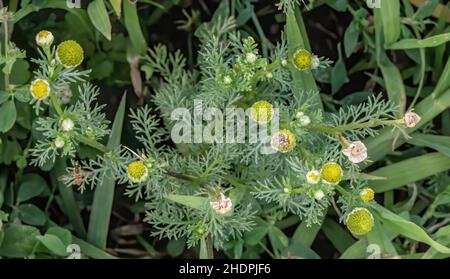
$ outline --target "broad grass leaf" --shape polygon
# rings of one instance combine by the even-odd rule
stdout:
[[[66,168],[67,166],[65,158],[57,158],[54,166],[50,173],[50,175],[52,186],[58,189],[62,201],[61,205],[70,223],[73,227],[78,237],[86,238],[86,231],[84,223],[81,217],[80,208],[76,200],[73,192],[73,188],[68,187],[62,182],[58,180],[59,177],[67,173]]]
[[[441,228],[436,232],[434,236],[435,236],[436,240],[445,245],[449,246],[450,244],[450,225],[448,225]],[[422,259],[443,259],[448,258],[448,254],[439,253],[435,248],[430,247],[422,257]]]
[[[113,203],[115,187],[115,182],[112,173],[106,173],[101,184],[96,187],[95,189],[90,218],[87,238],[89,242],[102,249],[106,249],[106,245],[109,228],[109,221],[110,221]],[[111,150],[116,149],[120,144],[124,118],[125,114],[126,94],[124,94],[122,98],[116,113],[107,146]]]
[[[388,46],[388,49],[397,49],[395,50],[404,49],[408,49],[425,48],[436,47],[449,41],[450,41],[450,33],[443,33],[445,34],[440,34],[430,37],[423,39],[404,39],[394,43]]]
[[[450,254],[450,248],[446,247],[432,239],[422,228],[414,223],[403,218],[395,214],[381,206],[377,204],[372,204],[371,207],[376,212],[377,216],[384,226],[393,231],[397,232],[402,235],[411,239],[427,244],[435,249],[441,253]]]
[[[289,239],[279,228],[275,226],[271,226],[269,229],[268,233],[269,239],[274,249],[283,250],[284,248],[288,247],[289,243]]]
[[[361,238],[361,239],[357,241],[352,245],[345,250],[340,257],[340,259],[365,259],[367,255],[367,252],[368,242],[367,238]]]
[[[416,133],[412,135],[412,139],[411,139],[407,142],[417,146],[428,147],[440,152],[450,157],[450,137],[448,136],[430,135]]]
[[[94,0],[88,5],[87,10],[90,19],[95,28],[109,40],[111,40],[111,30],[112,28],[108,13],[108,12],[105,5],[104,0]]]
[[[432,153],[420,156],[409,159],[384,167],[378,169],[371,173],[371,175],[386,177],[387,180],[378,181],[376,180],[371,182],[372,188],[378,193],[388,191],[425,178],[440,172],[450,169],[450,157],[447,156],[440,153]]]
[[[118,17],[120,18],[121,17],[122,5],[122,0],[109,0],[117,16]]]
[[[345,53],[346,57],[350,57],[352,54],[358,42],[358,39],[360,30],[358,21],[354,19],[347,28],[344,35],[344,43]]]
[[[381,255],[396,256],[397,252],[394,246],[391,241],[391,240],[384,231],[384,228],[383,228],[378,220],[375,220],[375,224],[371,231],[367,234],[368,243],[371,244],[375,244],[379,246]]]
[[[400,11],[388,11],[397,5],[399,10],[399,0],[393,0],[391,1],[383,1],[381,5],[381,9],[374,9],[375,27],[376,55],[377,61],[382,73],[389,99],[399,107],[399,111],[395,114],[399,117],[403,116],[406,103],[406,92],[401,74],[398,68],[393,64],[385,53],[383,45],[383,41],[386,43],[396,41],[400,33]]]
[[[414,16],[415,16],[415,19],[419,20],[424,19],[432,15],[434,11],[435,11],[439,4],[440,0],[429,0],[419,7]]]
[[[306,246],[310,247],[314,241],[317,235],[320,230],[324,220],[325,219],[324,214],[320,219],[320,223],[318,224],[313,224],[309,226],[305,223],[307,222],[302,222],[297,228],[292,237],[292,240],[302,244]]]
[[[135,51],[139,54],[144,55],[148,48],[139,20],[139,17],[137,11],[137,4],[135,3],[133,4],[128,1],[123,1],[123,9],[124,23],[126,28],[128,32],[129,37]]]
[[[331,72],[331,80],[332,94],[336,93],[343,85],[349,82],[349,81],[345,64],[343,60],[343,59],[340,42],[338,45],[338,50],[339,58],[338,60],[333,67],[332,71]]]
[[[355,241],[352,237],[348,232],[348,231],[344,229],[335,221],[329,218],[326,218],[322,226],[322,230],[326,236],[331,242],[336,249],[341,253],[342,253],[355,243]]]
[[[400,2],[400,0],[390,0],[388,1],[381,1],[381,8],[379,12],[381,16],[383,28],[384,37],[384,41],[386,45],[388,45],[398,40],[400,36],[401,30]]]
[[[117,258],[109,254],[103,250],[98,248],[91,244],[83,240],[76,237],[73,237],[73,243],[79,245],[82,255],[90,258],[97,259],[117,259]]]

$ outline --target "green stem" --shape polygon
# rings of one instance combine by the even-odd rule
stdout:
[[[83,135],[79,134],[76,137],[78,141],[94,148],[104,153],[106,153],[110,152],[110,149],[104,145]]]
[[[340,132],[344,132],[350,130],[366,128],[374,127],[378,126],[382,126],[399,125],[404,124],[404,120],[402,119],[397,119],[393,120],[372,120],[362,123],[354,123],[346,125],[336,127],[337,131]]]
[[[334,186],[337,191],[343,196],[350,195],[343,187],[339,185],[336,185]]]
[[[50,99],[53,106],[55,110],[59,116],[63,116],[64,113],[63,112],[62,108],[59,103],[56,97],[52,92],[50,95]]]
[[[404,124],[404,119],[395,119],[393,120],[370,120],[366,122],[360,123],[355,123],[334,127],[325,125],[317,124],[312,124],[306,127],[309,130],[321,132],[336,136],[337,136],[346,131],[373,127],[380,126],[399,125]]]
[[[261,41],[261,45],[263,52],[264,56],[267,57],[268,55],[268,50],[267,45],[268,41],[266,37],[258,19],[254,11],[253,12],[251,17]]]
[[[264,243],[260,242],[258,243],[265,251],[272,259],[276,259],[277,258],[267,247]]]

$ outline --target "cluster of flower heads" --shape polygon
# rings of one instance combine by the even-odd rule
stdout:
[[[52,49],[54,38],[50,31],[41,31],[36,36],[36,43],[43,49],[43,59],[39,63],[43,68],[30,85],[30,92],[35,101],[40,102],[50,99],[55,105],[53,97],[61,99],[61,95],[71,81],[79,81],[84,76],[73,71],[84,59],[83,48],[73,40],[64,41]],[[50,140],[46,142],[40,142],[31,153],[36,156],[39,166],[49,159],[48,150],[64,150],[60,154],[73,156],[77,138],[86,137],[85,142],[90,140],[94,142],[106,134],[104,116],[99,114],[99,107],[95,107],[94,122],[83,119],[96,95],[91,93],[81,94],[86,99],[79,104],[59,112],[58,120],[42,120],[40,128]],[[290,59],[281,58],[272,63],[259,55],[254,40],[250,37],[243,40],[243,52],[238,55],[232,67],[221,72],[217,77],[217,82],[227,88],[236,87],[243,92],[251,92],[259,81],[271,81],[278,67],[285,68],[291,63],[294,68],[300,71],[315,70],[329,65],[329,61],[319,57],[304,49],[297,50]],[[310,200],[295,200],[286,206],[286,199],[280,200],[284,207],[292,207],[300,212],[312,204],[322,210],[326,206],[344,177],[344,170],[338,162],[330,159],[317,168],[308,169],[303,176],[306,187],[291,187],[290,183],[285,182],[280,194],[288,198],[300,194],[309,196]],[[271,136],[270,145],[276,151],[282,154],[297,154],[298,149],[301,149],[303,136],[298,131],[316,132],[325,129],[313,112],[303,108],[294,112],[291,121],[284,127]],[[353,235],[358,236],[368,233],[374,225],[374,217],[365,205],[373,201],[375,192],[367,187],[359,190],[359,200],[345,214],[344,222]],[[161,175],[161,171],[157,172],[155,159],[136,155],[138,159],[130,159],[125,167],[126,179],[131,184],[142,185],[151,180],[153,175]],[[352,164],[359,164],[368,158],[368,149],[361,140],[348,141],[343,132],[335,133],[342,147],[341,152]],[[268,123],[274,116],[274,105],[267,100],[259,100],[251,106],[251,118],[258,123]],[[228,216],[235,206],[230,198],[226,196],[220,189],[215,195],[209,197],[209,207],[219,216]],[[396,124],[413,127],[420,121],[420,116],[409,110]],[[203,237],[208,228],[203,222],[194,226],[193,234],[197,234]],[[263,189],[255,196],[264,197],[273,193],[272,189]],[[102,127],[95,131],[95,127]],[[273,197],[267,200],[273,201]]]
[[[39,66],[34,73],[35,77],[29,88],[31,102],[35,105],[38,117],[36,130],[42,135],[31,150],[32,164],[42,166],[54,163],[56,156],[67,156],[74,158],[79,144],[96,145],[97,141],[109,134],[108,123],[102,110],[104,106],[96,104],[96,99],[99,93],[98,88],[84,82],[90,71],[80,71],[76,69],[84,60],[84,50],[75,40],[68,40],[54,46],[55,39],[52,33],[44,30],[39,32],[36,36],[36,42],[40,58],[31,60]],[[72,93],[71,86],[78,87],[79,97],[74,103],[70,105]],[[51,106],[54,113],[49,113],[49,116],[42,116],[41,112],[43,109],[42,104]]]
[[[345,135],[346,130],[342,131],[336,127],[324,125],[323,120],[310,117],[313,112],[306,110],[301,110],[294,113],[289,125],[272,135],[271,145],[274,150],[280,153],[290,153],[298,155],[297,145],[303,148],[304,133],[318,131],[328,133],[328,136],[335,138],[341,149],[340,153],[352,164],[358,165],[368,159],[368,150],[362,139],[348,140]],[[320,169],[309,169],[305,176],[307,186],[303,188],[285,186],[279,195],[286,197],[292,197],[292,202],[302,203],[306,201],[297,198],[298,195],[307,195],[319,202],[333,198],[335,190],[334,186],[338,187],[344,176],[344,171],[340,164],[334,160],[339,160],[339,155],[330,162],[324,163]],[[367,187],[359,190],[359,199],[355,202],[350,201],[343,220],[349,230],[353,235],[360,236],[368,233],[374,225],[374,218],[367,206],[374,198],[374,191]],[[291,61],[293,66],[300,71],[314,70],[327,64],[315,55],[304,49],[299,49],[294,54]],[[265,123],[272,118],[275,107],[268,101],[258,101],[252,105],[252,118],[259,123]],[[270,184],[263,187],[259,187],[255,193],[256,197],[270,201],[278,201],[283,208],[290,209],[293,213],[300,214],[307,209],[291,204],[284,198],[276,199],[270,196],[273,191]],[[401,119],[394,120],[381,118],[378,125],[396,125],[411,128],[415,127],[421,120],[420,116],[409,110]],[[359,126],[372,125],[371,120]],[[353,174],[349,173],[347,179],[352,180]],[[292,183],[284,181],[281,185],[289,185]],[[309,201],[308,203],[312,206],[313,202]],[[348,125],[350,132],[352,126]],[[349,167],[354,169],[359,167]]]
[[[61,80],[57,79],[65,79],[63,69],[69,70],[66,73],[80,65],[84,59],[84,53],[83,49],[76,41],[72,40],[63,41],[56,47],[56,51],[52,50],[52,46],[54,41],[54,37],[52,33],[44,30],[39,32],[36,36],[36,44],[41,47],[44,53],[43,55],[45,59],[40,64],[42,67],[45,63],[46,69],[39,74],[39,77],[32,81],[30,88],[30,92],[33,99],[39,102],[46,100],[51,94],[53,89],[57,94],[59,90]],[[77,75],[72,77],[77,79]]]

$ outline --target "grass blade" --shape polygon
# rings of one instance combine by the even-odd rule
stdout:
[[[367,238],[362,238],[356,242],[351,246],[346,249],[344,253],[340,256],[340,259],[365,259],[367,254],[368,241]]]
[[[137,3],[132,4],[130,1],[123,1],[124,23],[129,35],[131,43],[133,46],[135,51],[139,54],[144,55],[147,50],[147,43],[141,28],[141,25],[139,21],[139,17],[137,11]]]
[[[121,16],[122,6],[122,0],[109,0],[118,18],[122,17]]]
[[[450,225],[441,228],[436,232],[435,237],[439,242],[444,244],[448,246],[449,244],[450,246]],[[448,258],[448,255],[443,254],[431,247],[430,247],[422,257],[422,259],[443,259]]]
[[[420,39],[405,39],[392,44],[387,48],[390,49],[405,49],[426,48],[435,47],[450,41],[450,33],[446,33],[437,35],[424,39],[418,40]]]
[[[323,220],[324,222],[325,217],[322,217],[320,224],[314,224],[308,227],[306,224],[306,222],[302,222],[297,228],[293,236],[292,235],[292,240],[305,246],[310,247],[313,243],[316,237],[322,226]]]
[[[91,2],[87,8],[87,11],[90,19],[96,29],[101,33],[109,40],[111,40],[111,30],[112,28],[108,13],[108,12],[105,5],[104,0],[93,0],[95,1]]]
[[[403,114],[406,104],[406,93],[401,74],[397,67],[392,63],[385,53],[382,44],[382,39],[381,35],[383,29],[386,37],[386,32],[389,27],[385,25],[386,18],[390,15],[382,15],[383,11],[378,10],[380,9],[375,9],[374,12],[375,17],[376,47],[376,53],[377,61],[382,73],[387,93],[390,100],[399,106],[399,110],[397,114],[399,117]],[[390,5],[389,2],[384,1],[381,6],[387,7]],[[394,0],[396,1],[391,2],[398,2],[398,0]]]
[[[296,14],[294,11],[288,11],[286,15],[286,24],[285,31],[286,33],[289,51],[289,60],[291,58],[297,49],[305,49],[309,50],[309,43],[307,43],[307,38],[306,34],[303,34],[302,30],[305,30],[304,27],[300,28],[303,24],[303,20],[300,12]],[[293,78],[295,82],[297,94],[299,94],[304,90],[308,91],[311,90],[318,91],[318,88],[314,78],[311,72],[305,71],[300,71],[291,64],[291,71]],[[322,106],[319,93],[316,96],[316,103],[318,107],[322,108]]]
[[[72,236],[72,239],[73,243],[79,245],[80,247],[81,254],[90,258],[95,259],[117,259],[117,258],[98,248],[83,240],[76,237]]]
[[[391,0],[387,1],[381,1],[381,8],[379,12],[382,21],[384,34],[384,39],[385,45],[391,44],[397,41],[400,36],[401,29],[400,4],[400,0]]]
[[[387,177],[387,180],[383,181],[372,181],[371,184],[372,188],[378,193],[388,191],[425,178],[434,174],[450,169],[450,158],[440,153],[432,153],[416,157],[378,169],[370,174],[374,174],[372,175]]]
[[[403,218],[391,212],[378,204],[375,204],[371,206],[376,212],[379,218],[385,227],[386,226],[389,230],[397,232],[411,239],[427,244],[441,253],[450,254],[450,249],[432,239],[422,228],[414,223]]]
[[[66,174],[66,163],[65,159],[57,158],[53,169],[50,174],[52,184],[56,184],[56,186],[61,196],[65,210],[64,211],[67,215],[67,216],[77,235],[82,238],[86,238],[86,230],[82,219],[80,214],[80,210],[76,202],[73,192],[72,188],[68,187],[57,179],[59,176]]]
[[[102,249],[105,249],[107,240],[109,224],[112,209],[115,186],[115,182],[112,175],[105,175],[105,178],[102,184],[97,186],[95,190],[92,207],[87,238],[90,243]],[[113,149],[119,146],[120,142],[125,112],[126,94],[124,94],[121,101],[114,120],[111,134],[110,135],[108,143],[108,148]]]
[[[342,253],[355,243],[355,241],[348,232],[344,229],[335,221],[329,218],[327,218],[324,223],[322,227],[322,229],[327,238],[332,242],[334,247],[341,253]]]
[[[430,135],[416,133],[412,135],[412,139],[407,142],[417,146],[418,146],[431,148],[444,154],[449,157],[450,157],[450,137],[446,136]]]
[[[397,252],[389,237],[386,234],[379,221],[375,219],[375,225],[372,229],[367,235],[368,243],[371,244],[375,244],[379,246],[380,247],[380,251],[378,251],[382,254],[386,254],[390,256],[396,256]]]

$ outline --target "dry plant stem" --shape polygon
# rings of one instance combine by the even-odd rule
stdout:
[[[342,214],[337,205],[336,204],[334,197],[332,197],[331,201],[332,205],[339,217],[340,218],[342,218]]]
[[[428,228],[428,232],[431,233],[432,233],[440,228],[444,226],[448,223],[450,222],[450,217],[448,217],[446,218],[440,222]]]

